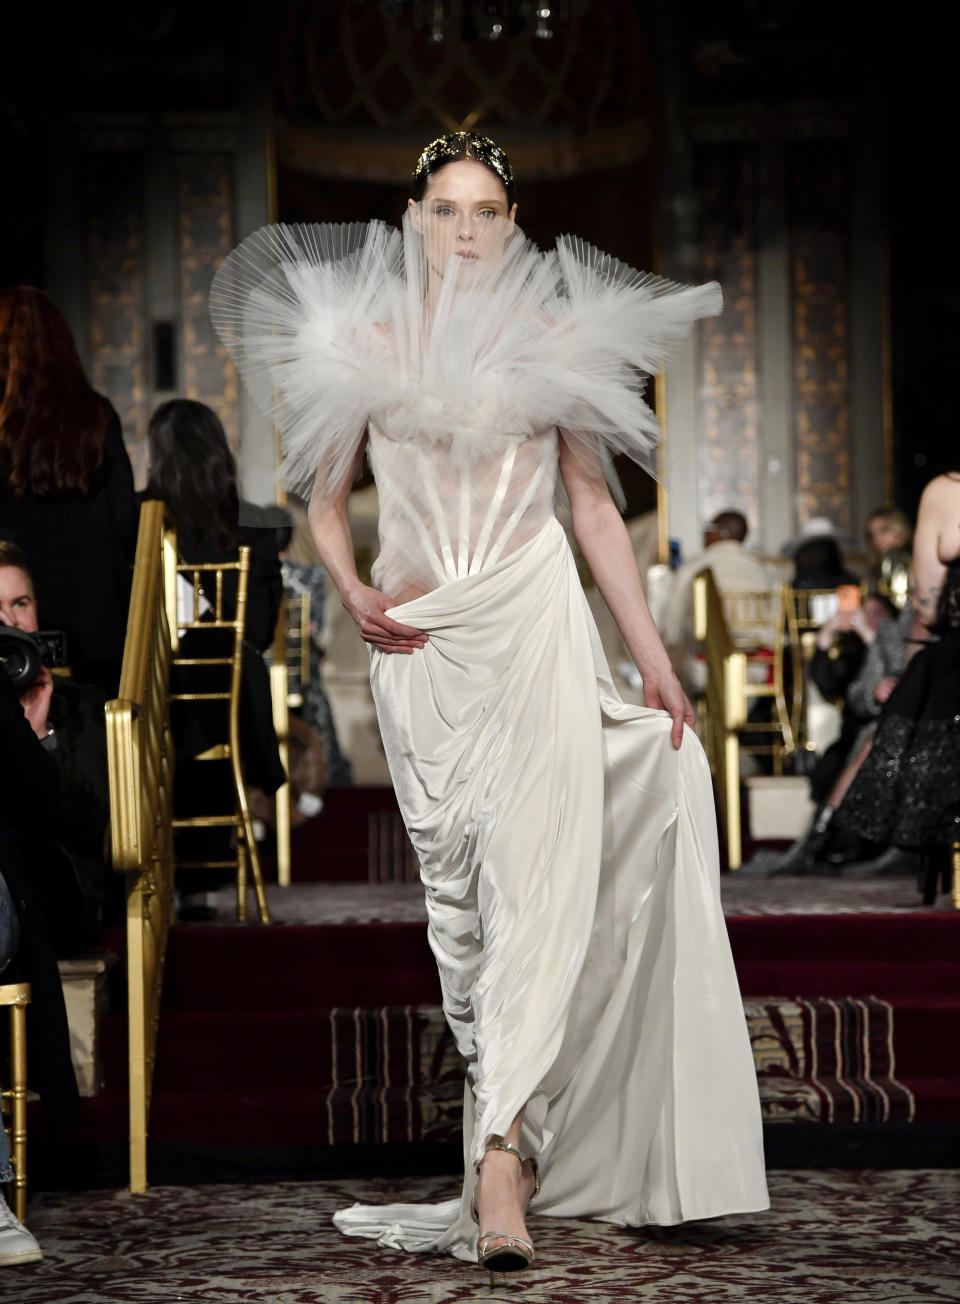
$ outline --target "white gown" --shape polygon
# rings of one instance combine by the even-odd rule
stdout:
[[[657,424],[641,398],[642,378],[697,318],[720,310],[718,286],[684,288],[638,274],[572,239],[543,254],[511,227],[494,225],[475,263],[450,259],[429,313],[424,311],[427,248],[409,220],[402,235],[383,226],[267,228],[236,250],[218,272],[211,297],[211,315],[253,391],[284,431],[288,479],[333,490],[342,483],[365,431],[379,494],[381,548],[373,580],[384,592],[419,592],[388,614],[429,633],[427,647],[409,656],[372,652],[371,679],[383,740],[402,815],[419,857],[446,1016],[466,1065],[463,1197],[440,1205],[354,1206],[335,1215],[339,1229],[392,1246],[475,1258],[476,1228],[469,1216],[475,1165],[489,1136],[504,1133],[524,1107],[522,1150],[538,1156],[542,1187],[535,1213],[599,1218],[626,1225],[665,1224],[768,1207],[755,1070],[720,903],[713,793],[705,757],[692,731],[675,751],[666,713],[624,705],[611,679],[563,530],[553,514],[559,440],[612,473],[610,452],[625,451],[649,466]]]

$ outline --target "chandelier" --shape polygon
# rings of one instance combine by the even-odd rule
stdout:
[[[590,0],[379,0],[383,11],[395,20],[404,18],[414,31],[422,32],[426,40],[438,44],[451,37],[467,42],[477,40],[492,43],[514,36],[531,36],[543,40],[550,40],[558,29],[565,27],[591,9]],[[370,0],[356,0],[362,5]]]

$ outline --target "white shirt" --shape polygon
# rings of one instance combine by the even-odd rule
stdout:
[[[722,540],[705,549],[703,553],[683,564],[675,573],[662,624],[661,634],[668,648],[680,648],[692,638],[692,583],[696,574],[706,566],[711,569],[720,594],[740,592],[768,592],[771,588],[771,582],[763,563],[740,543],[734,540]]]

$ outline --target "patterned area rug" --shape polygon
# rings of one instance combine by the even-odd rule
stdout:
[[[158,1188],[139,1198],[120,1191],[38,1196],[30,1207],[30,1223],[47,1256],[40,1264],[0,1269],[0,1299],[28,1304],[156,1304],[160,1301],[201,1301],[205,1304],[334,1304],[456,1304],[460,1302],[521,1300],[543,1304],[606,1304],[611,1301],[648,1300],[654,1304],[726,1304],[731,1300],[770,1304],[909,1304],[915,1301],[960,1301],[956,1254],[960,1231],[960,1171],[777,1172],[770,1174],[773,1209],[766,1214],[720,1219],[669,1229],[624,1230],[601,1224],[530,1217],[538,1258],[532,1269],[490,1290],[478,1267],[439,1256],[409,1256],[341,1238],[329,1221],[333,1211],[354,1201],[438,1200],[456,1193],[451,1179]]]

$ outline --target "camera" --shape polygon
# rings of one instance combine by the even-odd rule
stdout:
[[[40,631],[33,633],[26,632],[16,627],[0,624],[0,666],[7,674],[13,686],[18,692],[28,686],[36,680],[44,666],[52,668],[68,665],[66,634],[62,631]]]

